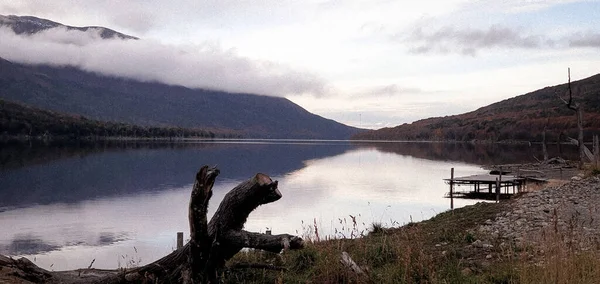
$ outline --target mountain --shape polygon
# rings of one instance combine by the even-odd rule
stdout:
[[[395,127],[363,132],[353,136],[353,139],[380,140],[394,140],[465,141],[481,140],[492,141],[542,141],[543,126],[547,125],[547,141],[557,141],[561,132],[573,137],[577,137],[577,126],[575,112],[567,108],[559,98],[558,93],[566,99],[567,83],[552,87],[548,87],[529,93],[495,103],[464,114],[424,119]],[[592,134],[600,134],[600,74],[571,83],[574,101],[580,104],[583,108],[584,136],[586,140],[591,140]]]
[[[225,130],[241,133],[244,137],[263,138],[301,138],[324,139],[346,139],[359,130],[316,115],[309,112],[285,98],[263,96],[250,94],[235,94],[217,91],[194,89],[157,83],[138,82],[134,80],[104,76],[70,67],[34,66],[13,63],[0,58],[0,98],[10,101],[24,103],[31,106],[61,112],[86,116],[91,119],[126,123],[147,126],[180,127]]]
[[[143,82],[85,71],[69,66],[27,65],[13,62],[0,58],[0,98],[12,102],[23,103],[30,106],[73,115],[81,115],[94,120],[117,122],[145,126],[196,128],[219,132],[233,132],[248,138],[347,139],[361,130],[311,113],[285,98],[201,89],[193,89],[154,82]],[[9,26],[17,33],[33,33],[59,26],[77,30],[100,29],[103,37],[136,38],[101,27],[71,27],[47,20],[33,17],[0,16],[0,25]]]
[[[123,39],[139,39],[129,35],[123,34],[107,28],[95,26],[77,27],[70,26],[44,19],[31,16],[25,16],[7,15],[9,16],[0,15],[0,26],[5,26],[9,27],[17,34],[33,34],[53,28],[60,27],[65,28],[68,30],[77,30],[85,32],[89,30],[97,30],[101,37],[105,39],[117,37]]]

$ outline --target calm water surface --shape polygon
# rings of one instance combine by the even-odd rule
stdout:
[[[442,179],[449,177],[450,168],[454,167],[457,175],[484,173],[480,165],[529,161],[540,151],[536,147],[425,143],[379,143],[375,144],[340,142],[271,142],[267,141],[249,142],[228,141],[176,144],[146,144],[142,143],[90,145],[3,146],[0,154],[0,254],[27,257],[43,268],[54,270],[63,270],[87,267],[94,258],[94,268],[113,268],[147,264],[171,252],[175,246],[176,232],[181,231],[188,235],[187,205],[195,172],[204,164],[217,165],[222,171],[215,184],[209,214],[213,214],[226,192],[259,171],[279,181],[279,188],[284,197],[279,201],[260,207],[251,214],[246,225],[246,230],[262,232],[270,228],[274,234],[285,233],[314,236],[315,223],[321,236],[351,237],[362,232],[375,221],[391,226],[422,220],[449,209],[449,200],[442,197],[447,188]],[[466,200],[455,200],[456,208],[475,202]],[[352,230],[351,216],[356,217],[359,226]]]

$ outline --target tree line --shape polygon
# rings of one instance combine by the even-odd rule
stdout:
[[[240,138],[240,135],[233,132],[223,131],[211,131],[199,129],[172,127],[141,126],[116,122],[109,122],[93,120],[77,115],[69,115],[31,107],[7,101],[0,99],[0,136],[6,138],[17,137],[21,138],[54,139],[81,139],[93,137],[119,137],[142,138],[214,138],[218,137],[227,138]]]

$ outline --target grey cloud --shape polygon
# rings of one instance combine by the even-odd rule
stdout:
[[[585,47],[600,48],[600,33],[589,32],[587,33],[576,33],[575,35],[568,37],[569,46],[574,47]]]
[[[518,48],[531,49],[547,47],[554,45],[554,41],[543,36],[539,35],[525,35],[517,30],[506,27],[498,26],[492,26],[486,29],[474,29],[472,28],[460,29],[453,27],[444,27],[434,31],[425,31],[423,27],[418,27],[413,31],[411,35],[405,38],[410,43],[414,43],[410,50],[413,53],[429,53],[433,52],[442,53],[458,52],[464,55],[476,55],[477,51],[481,49],[494,48]]]
[[[562,49],[571,47],[580,48],[600,48],[600,33],[594,32],[579,32],[564,36],[553,38],[543,35],[528,35],[516,29],[496,25],[485,29],[477,29],[469,28],[461,29],[454,27],[443,27],[432,31],[430,30],[426,31],[424,26],[416,26],[409,36],[393,36],[392,39],[397,41],[401,40],[413,45],[409,48],[410,52],[415,54],[438,53],[446,54],[451,53],[458,53],[463,55],[474,56],[481,50],[485,49],[500,48],[543,49]]]
[[[388,97],[406,95],[420,94],[424,92],[420,88],[407,87],[402,87],[395,84],[389,84],[391,85],[386,85],[374,87],[367,90],[358,92],[351,97],[358,98],[367,98]]]
[[[85,70],[111,76],[127,77],[142,81],[156,81],[168,84],[185,86],[191,88],[201,88],[237,92],[254,93],[275,96],[308,93],[318,95],[324,94],[325,82],[314,74],[299,71],[272,62],[251,60],[240,56],[231,50],[224,50],[217,46],[206,44],[202,45],[174,46],[146,40],[121,40],[117,39],[101,40],[97,32],[92,30],[87,32],[69,31],[60,28],[52,29],[30,36],[18,36],[5,27],[0,32],[0,56],[8,60],[28,64],[48,64],[58,66],[75,66]]]

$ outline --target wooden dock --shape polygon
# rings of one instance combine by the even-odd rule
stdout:
[[[493,200],[508,199],[513,195],[526,191],[526,187],[527,183],[542,183],[546,181],[538,178],[512,175],[509,174],[503,175],[501,170],[497,172],[500,174],[482,174],[459,177],[454,177],[454,170],[452,167],[450,179],[443,180],[450,185],[450,191],[446,193],[444,197],[451,198],[451,208],[453,208],[453,198],[463,198],[476,199]],[[456,187],[462,187],[458,190]]]

